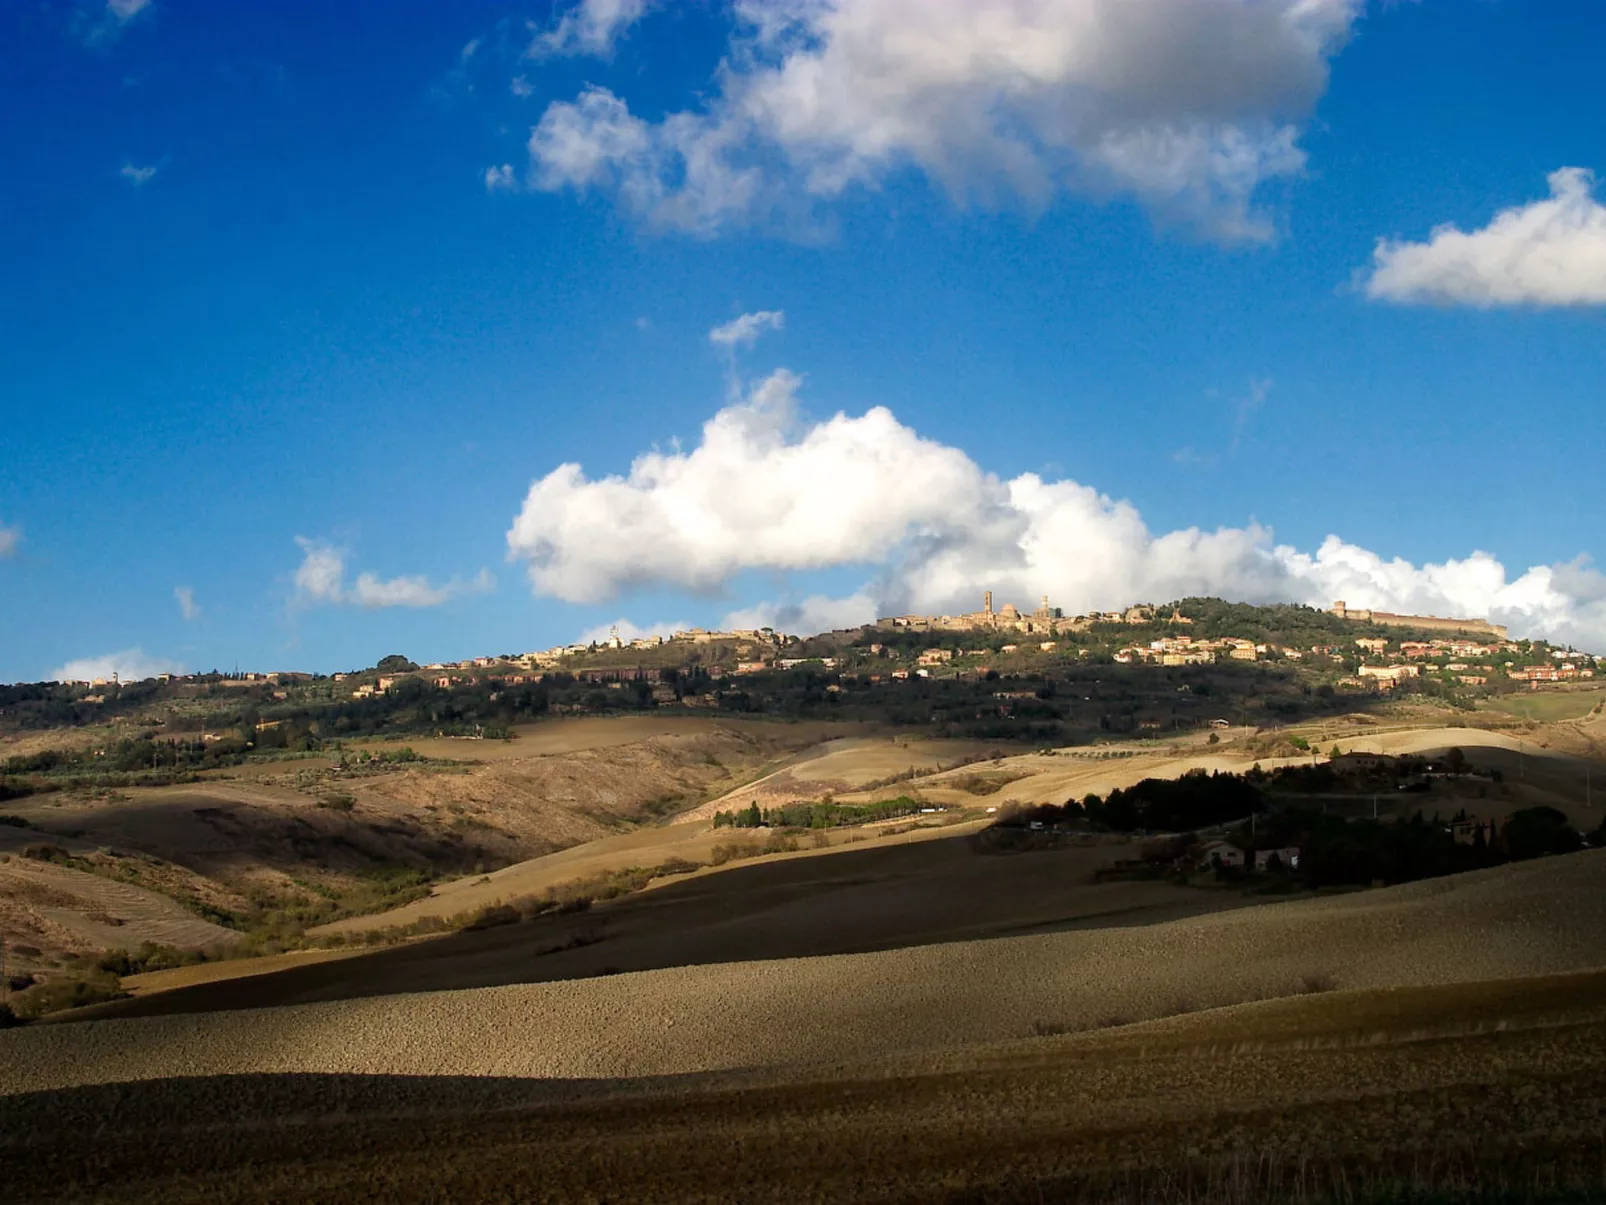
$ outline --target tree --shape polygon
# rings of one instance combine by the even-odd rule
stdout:
[[[1544,805],[1515,811],[1506,822],[1502,834],[1508,855],[1517,860],[1532,858],[1550,854],[1573,852],[1582,846],[1581,836],[1568,822],[1564,814],[1555,808]]]
[[[396,673],[417,671],[418,666],[403,655],[397,654],[391,654],[380,659],[375,668],[381,673]]]
[[[744,827],[760,827],[764,824],[761,809],[755,799],[747,810]]]
[[[1451,774],[1459,775],[1466,772],[1467,760],[1463,750],[1458,747],[1452,747],[1447,752],[1445,758],[1446,766]]]

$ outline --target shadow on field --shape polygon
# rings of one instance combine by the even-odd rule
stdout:
[[[268,1074],[158,1080],[0,1097],[0,1156],[16,1199],[186,1202],[208,1200],[652,1200],[1058,1202],[1587,1201],[1606,1187],[1606,974],[1591,973],[1283,1000],[1149,1026],[859,1063],[619,1080],[565,1080],[451,1076]],[[1342,1046],[1328,1042],[1360,1024]]]
[[[1235,892],[1187,888],[1160,881],[1094,883],[1094,871],[1127,851],[1123,845],[1104,845],[1004,856],[988,854],[969,836],[761,863],[677,882],[571,915],[543,915],[522,923],[453,934],[349,958],[300,966],[269,974],[193,985],[76,1012],[67,1020],[237,1009],[392,994],[562,980],[678,966],[839,954],[1066,929],[1149,924],[1261,901]]]

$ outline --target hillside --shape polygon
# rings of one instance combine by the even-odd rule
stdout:
[[[860,1199],[926,1197],[954,1175],[1010,1198],[1058,1183],[1069,1199],[1109,1199],[1123,1167],[1221,1180],[1251,1166],[1257,1175],[1417,1174],[1513,1176],[1587,1173],[1598,1156],[1606,988],[1593,968],[1606,964],[1606,851],[1385,890],[1208,915],[1139,928],[1065,932],[853,955],[690,967],[554,983],[402,995],[256,1010],[40,1026],[0,1033],[0,1141],[28,1167],[27,1196],[51,1197],[41,1160],[80,1169],[107,1199],[189,1199],[219,1192],[267,1198],[286,1185],[385,1185],[385,1195],[411,1199],[424,1189],[484,1193],[494,1181],[523,1195],[652,1191],[662,1199],[694,1197],[762,1170],[774,1200],[855,1182]],[[152,1134],[139,1117],[206,1117],[204,1142],[184,1122]],[[396,1112],[432,1119],[397,1143]],[[711,1145],[669,1141],[693,1117]],[[93,1163],[82,1135],[96,1131]]]

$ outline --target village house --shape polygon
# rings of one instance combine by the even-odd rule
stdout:
[[[1272,859],[1276,858],[1281,868],[1285,870],[1298,870],[1301,852],[1298,847],[1289,846],[1272,849],[1256,850],[1254,854],[1255,869],[1263,871],[1268,869]]]
[[[1245,863],[1245,852],[1232,843],[1222,840],[1214,840],[1205,843],[1199,847],[1196,855],[1201,866],[1242,867]]]

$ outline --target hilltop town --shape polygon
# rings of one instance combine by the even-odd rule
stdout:
[[[890,722],[945,736],[994,740],[1065,741],[1206,731],[1227,722],[1270,727],[1366,708],[1389,698],[1455,709],[1529,713],[1514,697],[1584,688],[1605,668],[1600,658],[1537,640],[1514,640],[1485,620],[1401,615],[1346,607],[1255,606],[1196,598],[1068,617],[1044,599],[1029,613],[986,593],[979,610],[959,615],[897,615],[860,627],[804,637],[765,629],[693,630],[629,639],[618,636],[529,652],[420,664],[394,654],[371,668],[323,675],[295,671],[167,675],[141,683],[102,681],[0,688],[0,726],[8,729],[105,724],[139,727],[138,738],[101,754],[135,765],[208,763],[254,752],[310,750],[363,734],[507,735],[531,718],[656,710]]]

